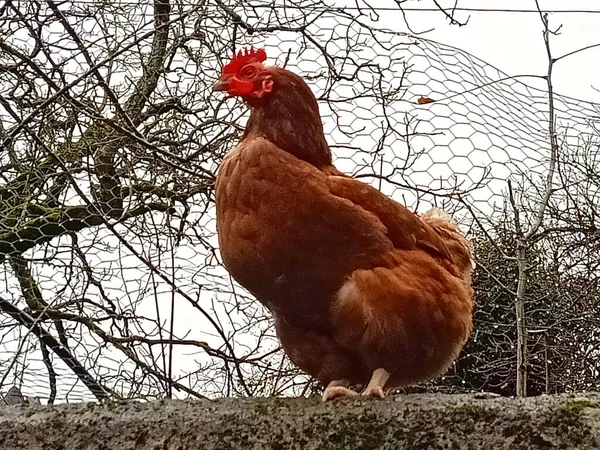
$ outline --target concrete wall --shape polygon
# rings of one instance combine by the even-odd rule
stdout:
[[[337,400],[324,404],[318,398],[276,399],[234,399],[113,403],[46,406],[38,405],[2,406],[0,410],[0,449],[65,449],[124,450],[131,449],[176,450],[199,449],[320,449],[511,449],[600,449],[600,394],[553,396],[522,399],[498,398],[487,394],[464,395],[425,395],[392,396],[382,401],[361,398]]]

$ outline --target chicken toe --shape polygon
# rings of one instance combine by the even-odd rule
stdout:
[[[322,401],[325,402],[334,398],[341,397],[348,397],[360,395],[357,392],[345,386],[348,383],[344,380],[335,380],[331,381],[323,392]]]
[[[364,396],[376,397],[382,399],[385,397],[383,389],[388,380],[389,380],[390,374],[389,372],[382,368],[377,368],[373,373],[371,379],[361,395]]]

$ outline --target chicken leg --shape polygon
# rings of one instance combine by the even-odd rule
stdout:
[[[383,389],[390,377],[390,373],[383,368],[379,368],[375,370],[374,369],[371,379],[361,395],[364,396],[376,397],[382,399],[385,397]]]
[[[322,401],[325,402],[331,399],[339,397],[344,397],[359,396],[358,392],[355,391],[347,387],[348,382],[345,380],[332,380],[323,392]]]

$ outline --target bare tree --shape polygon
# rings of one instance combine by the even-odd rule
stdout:
[[[515,294],[515,302],[517,330],[516,347],[517,358],[516,396],[526,396],[529,359],[528,354],[529,343],[528,338],[529,327],[527,322],[526,305],[526,292],[528,288],[528,274],[532,269],[532,257],[530,253],[540,240],[547,238],[553,227],[549,214],[550,204],[554,205],[553,211],[555,215],[561,208],[556,204],[565,196],[570,197],[575,184],[571,184],[572,180],[560,179],[557,169],[561,158],[567,157],[569,150],[566,143],[560,146],[555,107],[555,96],[552,79],[554,64],[578,51],[572,52],[557,58],[552,55],[550,37],[561,29],[551,30],[547,14],[542,12],[537,0],[536,4],[543,27],[543,36],[548,62],[547,74],[543,77],[547,86],[547,140],[549,149],[545,174],[539,180],[527,173],[523,174],[520,190],[521,202],[517,200],[510,179],[508,186],[508,195],[513,214],[516,250],[515,254],[518,270],[518,281]],[[588,224],[580,224],[577,228],[578,232],[588,233],[592,230]],[[563,232],[572,233],[574,229],[563,228]],[[523,214],[528,215],[526,219],[527,225],[523,224]],[[581,135],[588,139],[592,136],[588,133]],[[530,306],[536,307],[535,299]],[[557,195],[562,191],[563,196]],[[560,216],[566,215],[560,212]],[[536,188],[541,185],[541,189]]]

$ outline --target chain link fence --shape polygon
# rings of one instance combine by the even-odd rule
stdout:
[[[240,135],[248,111],[241,102],[212,95],[210,88],[234,50],[248,44],[265,47],[270,61],[305,76],[319,98],[325,129],[338,166],[419,212],[437,204],[452,214],[470,236],[507,255],[515,243],[498,236],[513,229],[515,215],[526,225],[534,222],[550,169],[549,90],[529,86],[538,80],[510,76],[458,48],[378,27],[375,8],[332,8],[319,1],[277,2],[185,2],[160,0],[148,5],[137,2],[8,2],[1,7],[0,78],[0,281],[0,392],[17,385],[24,395],[44,402],[83,401],[110,397],[139,398],[308,394],[318,387],[290,364],[279,348],[266,311],[230,279],[220,263],[215,231],[212,185],[219,162]],[[554,248],[560,228],[573,227],[560,237],[565,255],[557,263],[563,273],[594,274],[595,236],[593,232],[597,181],[592,172],[597,162],[599,105],[554,94],[554,109],[561,152],[541,238],[535,243],[545,249]],[[511,292],[499,270],[513,262],[491,260],[488,253],[478,260],[501,296]],[[580,315],[590,321],[585,327],[599,325],[592,311],[598,298],[593,291]],[[585,352],[591,360],[598,355],[597,337],[587,341]],[[501,328],[515,318],[485,318]],[[447,379],[460,378],[467,377],[456,369]],[[479,294],[492,292],[494,288],[481,284]],[[596,380],[599,368],[584,367]]]

